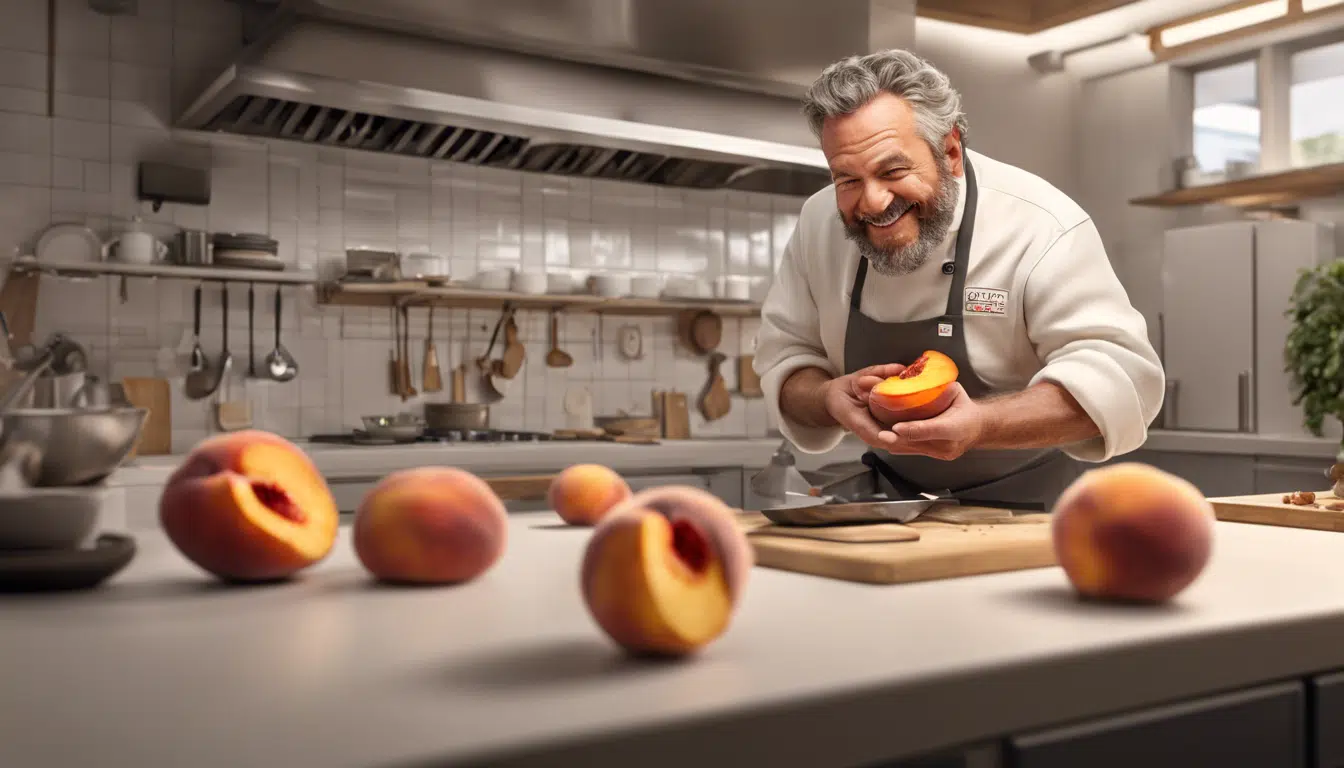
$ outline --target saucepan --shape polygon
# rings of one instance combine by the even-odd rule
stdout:
[[[371,438],[407,442],[415,440],[423,435],[426,426],[424,421],[413,414],[407,413],[400,413],[395,415],[388,415],[366,416],[361,417],[366,434]]]
[[[489,428],[489,406],[484,404],[468,403],[426,403],[424,407],[425,419],[429,428],[433,430],[485,430]]]

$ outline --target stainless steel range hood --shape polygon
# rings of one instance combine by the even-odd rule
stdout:
[[[680,187],[808,195],[830,182],[825,162],[800,113],[797,95],[826,63],[868,46],[868,0],[832,0],[822,12],[812,0],[453,0],[308,0],[276,3],[253,41],[180,115],[177,126],[520,170]]]

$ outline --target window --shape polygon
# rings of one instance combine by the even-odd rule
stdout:
[[[1260,112],[1258,96],[1256,60],[1194,72],[1193,148],[1200,170],[1207,173],[1216,173],[1226,170],[1228,163],[1241,161],[1256,164],[1260,158]]]
[[[1344,162],[1344,42],[1302,50],[1292,55],[1290,61],[1291,84],[1289,97],[1291,149],[1290,154],[1292,165],[1298,167]]]

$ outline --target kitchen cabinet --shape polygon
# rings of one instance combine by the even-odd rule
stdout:
[[[1248,495],[1256,492],[1255,479],[1256,457],[1248,455],[1161,451],[1140,449],[1112,459],[1105,463],[1128,462],[1143,462],[1183,478],[1196,486],[1206,496],[1223,496]]]
[[[1319,676],[1310,681],[1310,696],[1312,704],[1312,730],[1314,737],[1312,768],[1344,768],[1344,671],[1332,674]]]
[[[1298,768],[1307,764],[1306,688],[1300,681],[1271,685],[1010,738],[1006,764],[1014,768],[1187,768]]]
[[[1259,222],[1232,222],[1175,229],[1165,232],[1163,250],[1163,301],[1159,322],[1160,350],[1168,381],[1161,423],[1169,429],[1302,434],[1301,410],[1291,403],[1290,379],[1283,369],[1283,350],[1290,323],[1284,315],[1299,271],[1335,257],[1334,237],[1330,227],[1313,222],[1279,220]]]
[[[1290,492],[1296,490],[1306,490],[1319,491],[1330,487],[1330,482],[1325,475],[1326,470],[1331,466],[1332,460],[1328,458],[1310,458],[1262,456],[1257,458],[1254,471],[1254,494]]]
[[[1254,223],[1240,222],[1175,229],[1165,232],[1163,250],[1163,302],[1159,321],[1160,347],[1168,380],[1163,425],[1170,428],[1228,431],[1248,430],[1248,387],[1255,361],[1254,334],[1254,274],[1255,268]]]

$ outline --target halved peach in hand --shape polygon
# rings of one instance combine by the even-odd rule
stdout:
[[[630,497],[632,493],[628,485],[620,475],[606,466],[594,464],[577,464],[567,468],[553,479],[548,490],[548,501],[553,510],[569,525],[580,526],[594,526],[613,508]]]
[[[470,472],[450,467],[425,467],[390,473],[365,495],[356,511],[352,532],[354,550],[363,567],[380,580],[399,583],[444,584],[473,580],[493,566],[502,556],[507,541],[507,517],[504,503],[486,482]]]
[[[1161,602],[1173,598],[1197,579],[1211,557],[1215,522],[1213,507],[1193,483],[1142,462],[1124,462],[1089,470],[1077,478],[1058,498],[1052,511],[1052,535],[1056,557],[1075,590],[1084,597],[1131,602]]]
[[[926,419],[938,415],[949,407],[955,395],[953,386],[959,374],[956,363],[945,354],[929,349],[907,366],[901,374],[886,379],[871,390],[869,398],[869,409],[875,419],[885,427],[900,422]]]
[[[226,581],[266,581],[285,578],[322,560],[333,549],[338,527],[338,510],[326,482],[301,448],[279,436],[261,430],[245,430],[212,437],[197,444],[166,482],[159,505],[160,522],[168,538],[187,559],[206,571]]]
[[[635,654],[678,656],[690,654],[719,637],[727,628],[742,596],[754,554],[732,511],[720,500],[702,489],[686,486],[666,486],[640,491],[617,507],[596,527],[588,543],[582,564],[581,586],[586,605],[599,626],[621,647]]]

